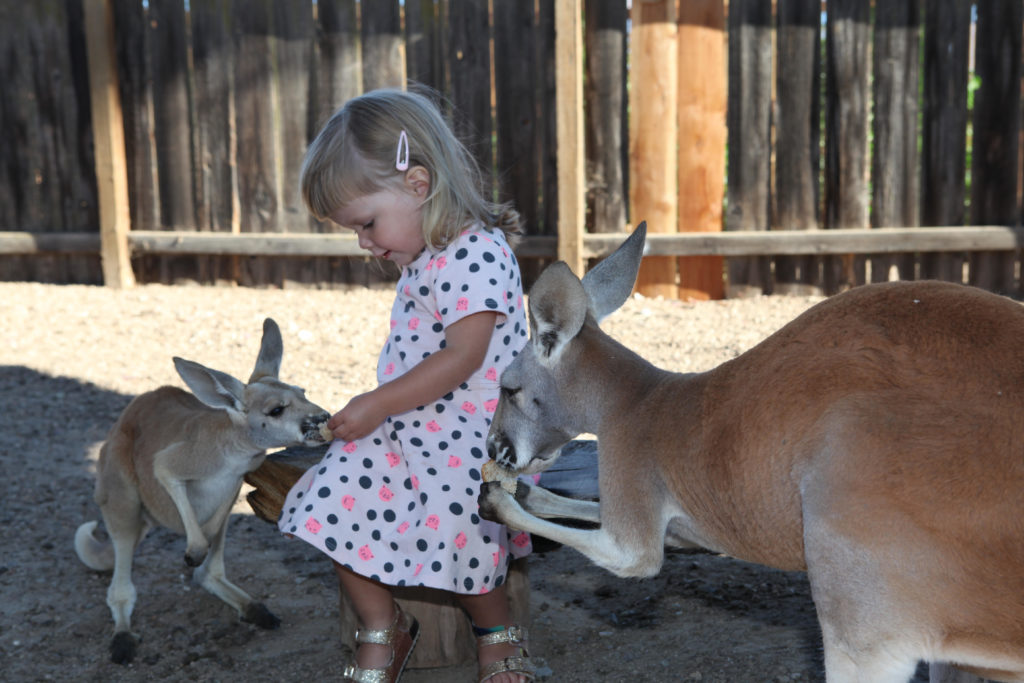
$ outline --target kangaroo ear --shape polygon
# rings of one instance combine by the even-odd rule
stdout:
[[[178,373],[192,392],[198,399],[211,408],[244,413],[244,395],[245,385],[235,378],[227,374],[175,356],[173,360]]]
[[[631,293],[636,280],[645,245],[646,221],[640,223],[630,236],[610,255],[584,275],[582,283],[590,299],[590,310],[598,322],[617,309],[624,303]]]
[[[529,308],[533,345],[540,359],[554,362],[566,346],[580,331],[586,319],[589,298],[580,281],[564,262],[557,262],[544,270],[532,288],[529,297]]]
[[[283,354],[283,343],[280,330],[274,319],[268,318],[264,321],[262,341],[260,351],[252,374],[247,382],[251,384],[264,377],[278,378]]]

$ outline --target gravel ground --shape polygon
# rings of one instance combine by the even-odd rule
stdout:
[[[373,385],[376,354],[387,330],[390,290],[337,291],[145,286],[123,292],[96,287],[0,282],[0,429],[0,472],[7,483],[0,507],[2,613],[0,617],[0,669],[3,680],[134,681],[286,681],[337,676],[344,662],[337,615],[337,586],[327,560],[299,542],[286,540],[240,502],[230,522],[226,557],[229,576],[267,604],[284,622],[278,631],[262,631],[236,620],[232,610],[190,583],[190,571],[181,560],[185,541],[165,530],[153,531],[136,553],[134,579],[139,595],[132,625],[143,637],[137,660],[126,668],[108,662],[107,645],[112,623],[104,599],[109,576],[89,571],[76,558],[71,541],[77,525],[100,515],[92,500],[95,451],[119,413],[134,395],[163,384],[182,385],[170,360],[176,354],[246,379],[258,350],[263,318],[272,316],[282,328],[285,348],[282,379],[305,387],[310,398],[332,411]],[[819,636],[805,578],[709,554],[671,553],[660,576],[643,580],[622,580],[598,569],[573,550],[562,548],[534,555],[530,564],[533,645],[555,681],[823,681]],[[705,370],[741,353],[811,305],[816,299],[780,296],[699,304],[634,297],[604,323],[605,330],[660,366],[681,371]],[[411,671],[404,681],[475,681],[471,667]]]

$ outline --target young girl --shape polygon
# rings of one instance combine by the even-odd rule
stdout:
[[[327,422],[335,439],[319,466],[311,468],[289,492],[279,523],[280,530],[310,543],[332,557],[342,590],[347,591],[361,622],[355,663],[345,670],[348,681],[397,681],[419,633],[419,625],[393,601],[389,586],[425,586],[457,593],[477,633],[481,682],[514,683],[533,680],[522,629],[511,626],[504,580],[510,560],[530,552],[530,537],[478,517],[477,505],[481,466],[486,460],[485,438],[498,397],[498,376],[526,342],[527,334],[519,269],[507,237],[518,232],[520,216],[511,208],[490,203],[483,192],[478,168],[427,96],[399,90],[378,90],[356,97],[334,114],[308,149],[300,177],[303,197],[311,213],[355,231],[362,248],[401,267],[388,335],[378,361],[378,388],[354,398]]]

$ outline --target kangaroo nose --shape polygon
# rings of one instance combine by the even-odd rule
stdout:
[[[512,468],[515,464],[515,449],[511,442],[501,433],[496,435],[490,435],[487,440],[487,449],[489,457],[505,467]]]

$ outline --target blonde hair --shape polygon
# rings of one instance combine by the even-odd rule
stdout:
[[[422,166],[430,173],[430,188],[422,209],[424,241],[433,249],[442,249],[473,223],[480,222],[487,229],[500,228],[509,239],[520,233],[520,216],[509,204],[498,204],[488,200],[484,177],[474,158],[455,135],[431,99],[420,93],[396,89],[382,89],[369,92],[350,100],[331,116],[307,150],[301,170],[300,183],[303,200],[312,214],[322,220],[357,197],[400,186],[406,172],[396,169],[396,158],[401,132],[407,135],[409,167]]]

